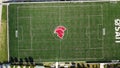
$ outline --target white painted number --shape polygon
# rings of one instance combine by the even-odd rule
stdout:
[[[116,37],[119,37],[120,36],[120,32],[116,32],[115,31]]]
[[[115,26],[120,26],[120,19],[115,19],[114,22],[115,22]]]
[[[120,19],[116,19],[114,20],[115,28],[115,40],[116,38],[115,42],[117,43],[120,43]]]
[[[120,29],[120,27],[115,27],[115,31],[119,31]]]

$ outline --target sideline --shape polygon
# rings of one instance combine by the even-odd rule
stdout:
[[[2,0],[0,0],[0,33],[1,31],[1,24],[2,20],[1,22],[2,16]]]

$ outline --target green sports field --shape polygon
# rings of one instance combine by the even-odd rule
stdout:
[[[9,40],[10,56],[21,58],[25,58],[26,57],[31,56],[34,58],[36,62],[45,61],[99,61],[116,60],[120,59],[120,36],[119,31],[120,24],[119,18],[120,20],[120,2],[114,3],[106,2],[96,3],[98,2],[90,3],[81,3],[79,2],[75,3],[69,2],[71,3],[40,3],[14,4],[10,4],[9,7]],[[54,31],[57,26],[64,26],[66,29],[64,33],[63,39],[60,39],[54,32]]]

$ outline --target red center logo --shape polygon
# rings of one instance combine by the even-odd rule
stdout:
[[[55,35],[56,33],[57,35],[60,39],[63,39],[64,35],[64,33],[66,30],[67,29],[63,26],[57,26],[54,31]]]

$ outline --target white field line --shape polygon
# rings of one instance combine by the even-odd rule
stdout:
[[[61,10],[58,6],[59,14],[58,12],[59,16],[59,25],[61,25]]]
[[[26,17],[17,17],[20,18],[32,18],[28,16]]]
[[[89,31],[89,48],[91,48],[91,39],[90,36],[91,38],[90,34],[90,30]],[[89,29],[91,28],[90,25],[90,15],[88,15],[88,25]]]
[[[9,10],[8,6],[10,5],[7,5],[7,43],[8,55],[8,62],[9,60],[10,55],[9,48]],[[1,25],[1,24],[0,23],[0,25]]]
[[[101,15],[89,15],[90,16],[103,16]],[[79,15],[82,17],[85,16],[87,17],[88,15]],[[29,17],[18,17],[21,18],[31,18]],[[41,16],[36,16],[37,18],[41,18]],[[64,17],[69,19],[71,17]],[[74,19],[74,18],[73,17],[73,19]],[[76,19],[76,18],[75,17],[75,19]]]
[[[85,34],[88,39],[90,34],[88,33],[89,31],[89,27],[88,29],[89,25],[86,29]]]
[[[59,58],[57,59],[60,59],[61,57],[61,48],[62,50],[61,46],[62,44],[62,40],[60,40],[60,47]],[[58,60],[58,61],[59,61],[60,60]]]
[[[69,58],[71,59],[68,58],[67,60],[81,60],[82,59],[93,60],[104,59],[102,58],[71,58],[73,59]],[[63,59],[61,60],[65,60],[67,59]]]
[[[97,7],[98,6],[99,7],[101,5],[68,5],[64,6],[60,5],[62,6],[20,6],[20,8],[37,8],[36,10],[40,10],[38,8],[59,8],[70,7],[74,7],[72,8],[77,7],[84,7],[93,6]],[[98,11],[97,9],[96,11]],[[23,9],[21,9],[21,10],[22,10]]]
[[[18,19],[19,16],[18,15],[19,11],[19,7],[17,7],[17,31],[19,29],[18,25],[19,27],[19,17]],[[19,30],[18,32],[18,59],[19,57]]]
[[[21,25],[20,27],[22,35],[21,40],[19,41],[23,41],[23,27]],[[19,32],[20,32],[20,31],[19,30]]]
[[[60,7],[57,6],[59,11],[58,15],[59,13],[59,25],[61,25],[61,21],[62,23],[61,18],[61,11]],[[61,57],[61,47],[62,39],[60,39],[60,44],[59,48],[60,46],[59,55],[58,62]]]
[[[21,27],[22,33],[22,41],[23,39],[23,27]]]
[[[104,36],[102,36],[102,55],[104,59]],[[103,6],[101,4],[101,8],[102,20],[102,24],[104,28],[103,22],[103,18],[104,20],[103,15]]]
[[[98,36],[98,40],[103,40],[101,39],[102,37],[102,28],[100,27],[104,25],[101,24],[96,25],[98,26],[98,33],[97,32]],[[100,28],[101,30],[99,31]],[[101,32],[101,36],[100,34]]]
[[[97,47],[95,48],[88,48],[91,49],[102,49],[102,47]]]
[[[101,5],[68,5],[70,6],[67,5],[65,6],[39,6],[35,7],[31,6],[20,6],[20,8],[57,8],[60,7],[58,8],[70,7],[82,7],[95,6],[95,7],[98,6],[99,7]],[[38,10],[39,10],[40,9],[38,9]],[[96,11],[97,11],[97,10],[96,9]]]
[[[46,49],[42,48],[44,49],[37,48],[39,49],[35,48],[33,49],[34,51],[38,51],[49,50],[57,50],[55,49]],[[27,50],[31,50],[30,48],[21,48],[18,50],[26,51]],[[97,48],[91,48],[94,49],[99,49],[103,47],[99,47]],[[78,48],[82,50],[86,48]],[[61,45],[62,45],[62,44],[61,43]]]
[[[33,53],[32,49],[33,51],[33,34],[32,29],[33,31],[32,26],[32,16],[30,12],[31,9],[29,7],[29,11],[30,23],[30,32],[31,44],[31,52]]]
[[[9,4],[29,4],[32,3],[30,4],[34,3],[32,4],[37,3],[78,3],[91,2],[109,2],[120,1],[120,0],[93,0],[95,1],[91,0],[93,1],[52,1],[40,2],[12,2]]]
[[[33,45],[33,41],[32,37],[33,39],[32,32],[32,25],[31,20],[32,18],[30,16],[30,32],[31,44],[31,51],[33,48],[32,43]]]

